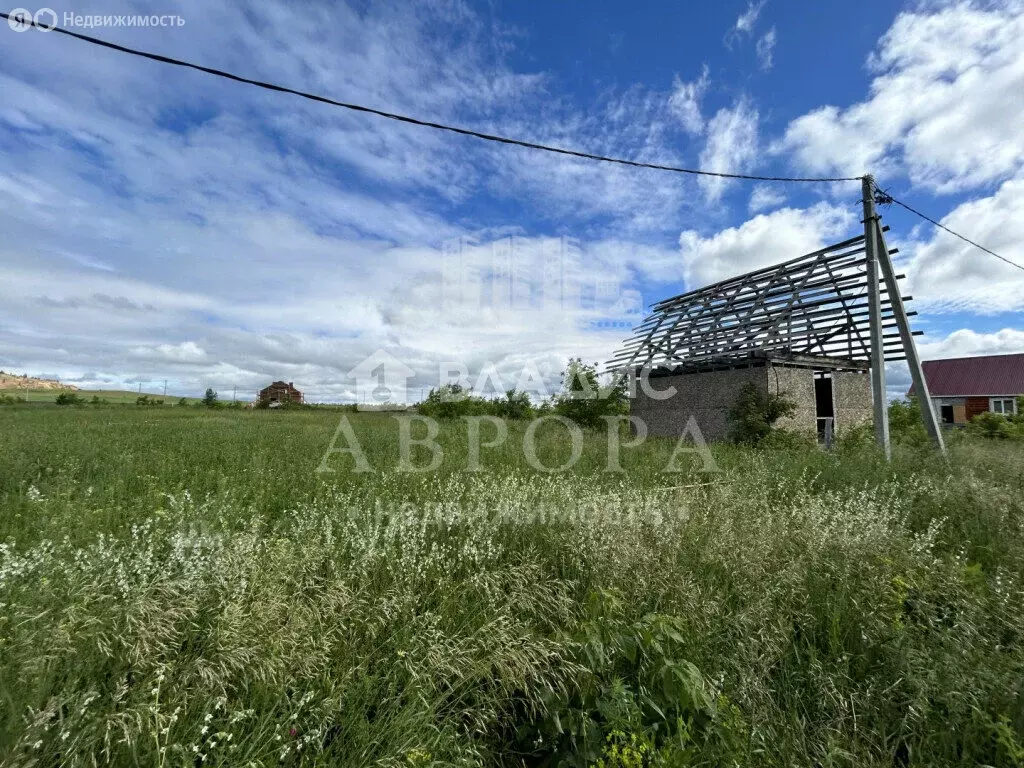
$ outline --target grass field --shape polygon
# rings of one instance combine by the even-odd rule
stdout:
[[[684,455],[681,472],[665,473],[675,443],[658,440],[622,450],[623,473],[606,472],[608,436],[588,433],[580,461],[566,473],[537,473],[522,456],[523,425],[512,425],[505,445],[481,450],[482,472],[467,472],[467,425],[445,422],[437,439],[445,458],[434,472],[399,472],[398,423],[388,414],[346,414],[373,471],[356,473],[352,456],[336,454],[317,472],[340,422],[338,412],[116,407],[60,407],[0,406],[0,765],[187,765],[671,765],[1020,765],[1024,759],[1024,614],[1024,451],[1019,444],[958,440],[948,466],[920,447],[897,446],[892,464],[852,444],[831,455],[810,448],[768,453],[722,445],[712,448],[720,472],[706,473]],[[569,454],[566,433],[553,426],[538,433],[538,454],[551,466]],[[422,466],[431,458],[422,447],[411,454]]]

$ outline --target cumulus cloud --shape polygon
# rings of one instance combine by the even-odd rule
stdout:
[[[881,177],[902,170],[914,184],[945,194],[1009,178],[1024,164],[1024,101],[1019,97],[1024,85],[1024,5],[1011,0],[982,7],[964,3],[900,13],[867,63],[874,76],[867,99],[844,108],[832,105],[819,107],[793,120],[773,150],[790,154],[798,166],[812,173],[852,175],[870,171]]]
[[[1024,310],[1024,272],[989,255],[943,231],[924,225],[930,228],[929,238],[910,244],[911,255],[906,265],[910,286],[920,308],[933,312],[969,311],[984,314]],[[993,195],[968,201],[958,206],[940,220],[946,227],[964,233],[1018,264],[1024,264],[1024,179],[1015,179],[1003,183]]]
[[[721,108],[709,122],[705,146],[700,155],[700,165],[702,169],[720,172],[740,173],[751,169],[757,157],[759,113],[747,97],[742,97],[731,108]],[[731,182],[727,178],[700,176],[700,183],[708,201],[717,201]]]
[[[811,252],[841,238],[857,220],[852,212],[823,202],[806,209],[785,208],[771,213],[755,216],[737,227],[727,228],[707,237],[694,230],[683,231],[679,240],[687,289],[694,289],[721,280]]]
[[[15,35],[5,42],[0,105],[0,265],[5,277],[4,302],[0,303],[0,364],[105,386],[170,379],[172,392],[237,387],[250,394],[271,379],[294,380],[313,399],[343,399],[352,395],[346,372],[379,347],[406,359],[424,385],[436,382],[438,360],[495,361],[503,371],[529,357],[546,361],[553,377],[570,354],[604,360],[633,324],[638,280],[679,279],[679,257],[671,242],[690,206],[696,182],[670,174],[654,175],[499,146],[347,112],[155,65],[130,66],[116,54]],[[640,85],[607,91],[585,110],[555,93],[545,73],[512,69],[506,56],[518,42],[460,3],[322,7],[296,18],[285,2],[270,1],[253,8],[187,0],[178,9],[192,32],[172,35],[153,29],[110,28],[103,36],[119,42],[378,107],[542,142],[675,165],[683,164],[674,139],[699,121],[707,70],[692,85],[693,113],[674,92]],[[532,265],[561,233],[572,234],[587,270],[567,264],[559,279],[576,278],[581,287],[559,306],[502,307],[496,301],[494,247],[511,232]],[[445,303],[443,267],[447,243],[476,239],[481,293],[468,303]],[[140,13],[131,2],[115,2],[108,12]],[[40,66],[38,45],[47,44],[46,66]]]
[[[918,344],[922,359],[928,360],[933,359],[1024,353],[1024,328],[1011,328],[1007,327],[994,332],[980,333],[970,329],[959,329],[940,339]]]
[[[708,85],[709,67],[705,64],[700,75],[696,81],[682,82],[677,76],[674,81],[673,89],[669,101],[669,107],[680,123],[687,132],[693,134],[699,134],[703,132],[705,124],[701,109],[702,100],[706,92]]]

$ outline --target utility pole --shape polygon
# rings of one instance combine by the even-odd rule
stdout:
[[[891,452],[887,406],[884,363],[884,341],[882,329],[878,247],[881,241],[874,201],[874,184],[872,175],[865,175],[862,180],[862,188],[866,259],[866,268],[871,348],[870,370],[876,443],[882,448],[887,460],[891,459]],[[889,290],[890,300],[893,292]]]
[[[913,381],[915,395],[918,400],[923,422],[929,434],[941,453],[945,456],[946,452],[941,429],[932,403],[928,386],[895,275],[889,252],[882,229],[876,219],[877,256],[885,282],[893,314],[897,323],[904,352]]]
[[[232,402],[235,402],[236,399],[236,395],[237,385],[233,385],[233,393]]]
[[[167,391],[167,381],[165,378],[164,383],[163,391],[163,395],[166,399]]]

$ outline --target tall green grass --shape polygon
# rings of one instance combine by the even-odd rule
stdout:
[[[967,441],[956,445],[948,466],[922,449],[898,446],[892,465],[855,446],[830,455],[810,448],[771,453],[715,446],[716,475],[682,461],[684,472],[665,474],[674,443],[660,440],[621,452],[625,473],[605,473],[606,435],[588,434],[583,457],[570,473],[537,474],[521,456],[522,426],[513,426],[505,446],[482,450],[483,472],[466,473],[466,426],[447,422],[438,438],[446,457],[436,473],[396,473],[398,424],[387,414],[347,415],[375,472],[353,474],[348,456],[331,457],[332,474],[315,472],[338,424],[338,414],[13,406],[0,409],[0,761],[4,765],[648,765],[1019,765],[1024,757],[1022,578],[1024,574],[1024,454],[1019,447]],[[540,450],[554,465],[570,448],[563,431],[544,431]]]

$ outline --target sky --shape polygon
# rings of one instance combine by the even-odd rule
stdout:
[[[862,228],[859,183],[791,184],[700,178],[568,158],[403,124],[148,61],[39,30],[0,30],[0,368],[92,387],[197,395],[208,387],[249,400],[271,380],[293,381],[313,401],[351,401],[358,396],[352,370],[379,349],[409,365],[413,395],[437,383],[440,363],[456,361],[487,389],[509,388],[529,369],[551,385],[569,357],[606,361],[653,302],[853,236]],[[896,196],[1018,263],[1024,255],[1024,2],[699,3],[311,2],[107,2],[52,9],[82,15],[177,14],[183,26],[78,29],[106,40],[371,107],[530,141],[648,162],[761,175],[855,176],[868,172]],[[893,206],[880,210],[910,294],[923,358],[1024,352],[1024,274]],[[891,396],[910,386],[905,365],[891,364],[887,372]]]

